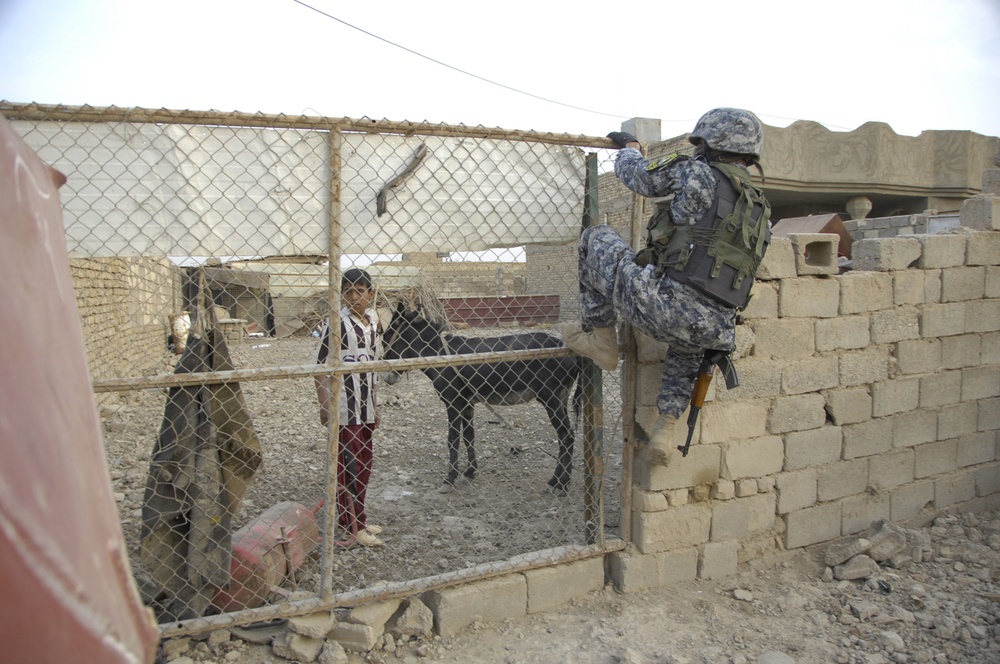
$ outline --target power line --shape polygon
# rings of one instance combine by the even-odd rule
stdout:
[[[550,99],[500,83],[427,56],[414,50],[379,36],[345,21],[306,3],[301,0],[293,0],[293,2],[373,38],[400,49],[436,64],[495,86],[542,101],[577,110],[598,115],[622,119],[627,119],[627,116],[596,111]]]

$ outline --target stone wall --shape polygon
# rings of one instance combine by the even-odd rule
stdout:
[[[100,259],[70,259],[70,266],[92,379],[107,379],[139,376],[165,371],[171,356],[166,348],[171,314],[179,311],[181,271],[166,259],[138,258],[104,258]],[[99,404],[103,405],[114,399],[113,394],[97,394]]]
[[[763,263],[744,324],[738,328],[737,368],[741,385],[728,392],[717,377],[701,415],[690,454],[664,467],[644,464],[642,447],[654,418],[664,346],[646,337],[638,340],[636,428],[629,549],[611,555],[611,573],[619,589],[638,590],[685,579],[720,577],[735,572],[739,564],[777,549],[805,547],[863,531],[881,518],[905,522],[949,510],[974,510],[1000,507],[1000,195],[999,191],[973,197],[961,206],[961,227],[942,234],[863,239],[853,244],[854,269],[839,274],[834,262],[826,269],[804,260],[804,246],[796,237],[776,238]],[[687,431],[683,417],[676,432],[676,444],[683,444]],[[836,235],[809,235],[811,243],[827,238],[836,247]]]
[[[525,263],[510,262],[416,262],[412,264],[419,269],[422,278],[438,297],[442,298],[475,295],[487,295],[500,297],[525,294]]]

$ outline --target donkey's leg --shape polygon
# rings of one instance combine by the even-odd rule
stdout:
[[[478,463],[474,443],[475,438],[474,423],[474,406],[469,405],[462,413],[462,425],[468,461],[468,466],[464,474],[467,478],[471,480],[475,478],[478,468]]]
[[[543,403],[551,424],[555,430],[559,441],[559,448],[556,467],[553,475],[547,483],[555,492],[565,496],[570,482],[574,444],[574,433],[566,405],[566,394],[563,390],[561,394],[546,395]]]
[[[453,488],[459,473],[458,457],[459,453],[460,439],[462,435],[462,412],[458,409],[450,406],[446,408],[448,419],[448,472],[441,489],[442,494],[448,492]]]

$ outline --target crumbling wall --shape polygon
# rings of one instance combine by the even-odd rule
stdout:
[[[761,268],[744,324],[738,327],[737,369],[742,384],[731,392],[714,380],[687,458],[677,455],[666,468],[644,463],[643,448],[655,414],[664,346],[646,337],[638,340],[636,427],[629,549],[611,555],[612,576],[621,590],[637,590],[695,578],[715,578],[733,573],[741,563],[777,549],[805,547],[863,531],[879,520],[905,521],[947,510],[995,509],[1000,501],[1000,196],[999,190],[966,200],[961,212],[961,227],[942,234],[863,239],[853,244],[853,270],[839,274],[833,257],[828,267],[808,260],[820,254],[836,257],[836,250],[809,253],[805,248],[827,240],[836,248],[837,235],[776,238]],[[687,429],[682,417],[676,432],[676,444],[683,444]]]
[[[140,376],[165,371],[170,357],[167,346],[171,314],[179,312],[181,271],[166,258],[109,258],[87,259],[74,258],[69,261],[86,346],[88,363],[92,380]],[[112,399],[111,395],[98,395],[98,402],[102,404]]]

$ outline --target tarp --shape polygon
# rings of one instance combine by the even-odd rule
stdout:
[[[0,550],[0,635],[4,662],[68,662],[153,663],[158,636],[151,612],[143,606],[133,580],[110,480],[86,358],[86,351],[63,238],[59,191],[63,175],[45,166],[0,116],[0,278],[4,291],[4,312],[0,317]]]
[[[530,142],[456,137],[410,137],[376,134],[343,133],[337,184],[331,181],[330,134],[326,131],[136,123],[17,121],[12,124],[47,161],[68,175],[63,192],[68,250],[73,257],[146,256],[276,256],[329,255],[330,191],[340,188],[340,253],[403,253],[473,251],[530,244],[561,244],[576,239],[583,210],[585,155],[579,148]],[[378,216],[376,197],[406,167],[422,144],[427,153],[409,177],[384,193],[386,212]]]

